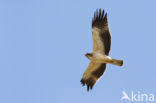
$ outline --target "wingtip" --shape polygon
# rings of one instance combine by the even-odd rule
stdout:
[[[85,87],[85,83],[83,79],[80,80],[80,81],[83,87],[84,85]]]
[[[93,86],[87,85],[87,90],[89,93],[89,90],[92,90]]]
[[[89,86],[87,84],[87,90],[89,93]]]
[[[107,17],[107,13],[106,12],[105,17]]]
[[[87,90],[89,93],[89,90],[92,90],[95,83],[96,82],[94,82],[91,80],[80,79],[82,80],[80,81],[83,87],[84,86],[86,85],[87,86]]]
[[[103,11],[100,7],[98,10],[98,7],[94,13],[94,17],[92,19],[92,27],[95,26],[97,26],[99,24],[103,24],[107,23],[107,12],[106,14],[103,8]]]

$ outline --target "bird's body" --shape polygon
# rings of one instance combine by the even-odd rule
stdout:
[[[122,66],[123,65],[123,61],[121,60],[117,60],[110,57],[101,53],[92,53],[92,56],[88,56],[86,55],[88,59],[92,61],[92,62],[101,63],[109,63],[110,64]]]
[[[94,13],[94,17],[92,21],[92,28],[93,46],[93,52],[91,53],[86,53],[86,55],[85,56],[91,61],[81,80],[81,82],[84,86],[86,83],[87,87],[87,90],[92,89],[92,88],[96,82],[103,74],[106,68],[106,65],[107,63],[115,65],[122,66],[123,64],[123,60],[111,59],[113,58],[109,57],[109,53],[111,46],[111,36],[109,30],[107,19],[107,14],[104,13],[104,9],[103,11],[96,9],[98,10]]]

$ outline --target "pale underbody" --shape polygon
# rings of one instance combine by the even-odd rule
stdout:
[[[91,52],[92,56],[86,55],[88,59],[92,61],[92,62],[101,63],[106,63],[115,65],[122,66],[123,64],[123,60],[120,60],[114,59],[108,56],[101,53],[92,53]]]

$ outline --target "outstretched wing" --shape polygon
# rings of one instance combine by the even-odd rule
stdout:
[[[87,69],[83,75],[82,79],[81,80],[82,85],[84,86],[86,84],[87,85],[87,89],[88,91],[93,88],[93,87],[96,82],[103,74],[105,70],[106,66],[106,64],[104,63],[100,63],[90,62],[90,63]]]
[[[93,43],[93,52],[97,52],[102,53],[108,55],[109,55],[109,53],[111,46],[111,37],[108,26],[107,17],[107,13],[104,13],[104,10],[101,11],[101,9],[98,10],[98,8],[94,14],[94,16],[92,20],[92,27]]]

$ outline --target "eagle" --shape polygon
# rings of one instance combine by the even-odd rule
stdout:
[[[87,85],[87,91],[91,90],[97,81],[104,73],[106,69],[106,64],[111,64],[119,66],[122,66],[123,64],[123,60],[118,60],[110,57],[109,54],[111,47],[111,36],[108,25],[107,17],[107,13],[104,12],[106,11],[99,9],[98,11],[98,9],[94,12],[94,16],[92,20],[92,29],[93,47],[93,52],[91,53],[86,53],[85,55],[90,61],[89,65],[82,77],[81,81],[80,81],[83,86]]]

